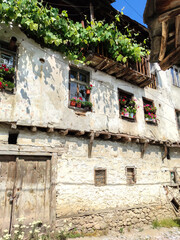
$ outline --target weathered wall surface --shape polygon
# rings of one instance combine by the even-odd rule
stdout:
[[[164,85],[157,90],[148,88],[142,89],[126,82],[117,79],[99,71],[95,72],[94,69],[84,66],[78,66],[90,72],[90,79],[93,86],[91,97],[91,101],[93,104],[93,112],[87,112],[85,116],[78,116],[74,110],[68,108],[69,100],[68,98],[69,94],[68,86],[69,82],[69,62],[64,59],[62,55],[45,48],[42,49],[39,45],[32,40],[27,38],[17,27],[12,27],[11,30],[6,26],[2,24],[0,31],[1,40],[8,41],[11,36],[16,36],[18,40],[19,46],[17,73],[17,86],[14,94],[0,93],[0,108],[1,110],[0,121],[14,121],[20,124],[42,126],[50,126],[58,128],[68,128],[82,130],[95,130],[99,131],[103,130],[116,133],[120,132],[135,135],[150,137],[156,139],[178,141],[179,137],[177,129],[174,107],[178,108],[179,98],[178,89],[172,87],[170,73],[164,72],[158,70],[158,74]],[[119,118],[118,88],[134,94],[137,99],[137,103],[139,107],[136,118],[136,122],[128,122]],[[157,110],[158,126],[151,126],[146,123],[144,119],[143,102],[142,97],[148,98],[154,101]],[[45,60],[44,65],[39,61],[40,57]]]
[[[174,215],[171,205],[166,195],[166,191],[163,186],[170,185],[170,170],[180,167],[179,161],[180,149],[171,149],[171,160],[164,159],[162,162],[162,156],[164,153],[164,148],[149,145],[145,153],[144,158],[141,158],[141,144],[128,144],[117,142],[97,140],[93,143],[92,158],[88,158],[87,152],[89,140],[85,138],[67,137],[63,137],[56,133],[51,134],[40,132],[33,133],[27,130],[19,132],[17,145],[13,147],[19,149],[20,154],[22,149],[29,152],[30,147],[39,148],[51,148],[51,151],[57,153],[57,163],[52,165],[53,170],[52,175],[55,179],[54,184],[56,193],[54,197],[55,203],[53,206],[56,216],[57,227],[63,229],[71,229],[73,226],[80,230],[90,231],[92,228],[100,230],[109,228],[112,229],[117,229],[121,227],[130,225],[137,226],[148,223],[157,218],[161,218]],[[107,185],[99,187],[94,184],[94,170],[98,168],[102,168],[107,170]],[[125,167],[135,167],[137,171],[136,180],[136,184],[132,185],[127,185]],[[9,128],[5,127],[0,129],[1,135],[1,140],[0,155],[3,147],[7,146]]]

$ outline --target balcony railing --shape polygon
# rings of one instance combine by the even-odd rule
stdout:
[[[141,59],[141,62],[128,63],[124,64],[119,62],[114,61],[108,53],[106,49],[101,42],[97,47],[94,52],[88,55],[87,60],[88,61],[90,62],[90,66],[96,69],[107,73],[118,78],[129,82],[133,84],[143,88],[147,86],[151,87],[152,88],[156,88],[156,85],[154,76],[151,76],[150,72],[150,68],[149,57]]]

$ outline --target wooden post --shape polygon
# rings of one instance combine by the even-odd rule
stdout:
[[[95,135],[94,132],[92,132],[90,138],[90,140],[88,146],[88,158],[91,158],[92,148]]]
[[[93,22],[94,22],[94,7],[90,1],[90,21]]]

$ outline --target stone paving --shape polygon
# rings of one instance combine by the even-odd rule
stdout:
[[[125,233],[110,232],[107,236],[96,237],[92,237],[76,238],[76,240],[180,240],[180,228],[161,228],[157,229],[147,228],[145,229],[134,229],[129,232],[126,231]]]

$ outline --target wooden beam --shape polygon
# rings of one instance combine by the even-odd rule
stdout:
[[[124,68],[124,69],[120,71],[116,74],[116,78],[119,78],[124,76],[125,75],[129,72],[129,68]]]
[[[90,140],[88,146],[88,158],[91,158],[92,150],[93,143],[95,135],[94,132],[92,132],[90,138]]]
[[[160,62],[160,66],[162,70],[165,70],[171,67],[177,62],[180,60],[180,46],[177,48],[166,57]]]
[[[77,136],[81,136],[85,134],[85,131],[78,131],[78,132],[74,134]]]
[[[102,138],[106,140],[111,138],[111,134],[109,133],[101,133]]]
[[[163,161],[167,156],[168,150],[167,149],[167,145],[164,145],[164,154],[162,158]]]
[[[176,8],[170,11],[166,12],[159,16],[159,22],[161,22],[169,20],[171,18],[173,18],[177,16],[178,14],[179,16],[180,11],[180,7],[179,7],[177,8]]]
[[[127,143],[131,142],[131,138],[127,136],[127,137],[124,136],[121,138],[123,142]]]
[[[118,66],[119,63],[116,63],[116,64],[109,68],[106,72],[106,73],[110,74],[110,75],[118,72],[119,71]]]
[[[32,132],[37,132],[37,127],[35,126],[33,126],[30,128]]]
[[[17,129],[17,124],[15,123],[11,123],[11,129]]]
[[[162,61],[163,60],[165,56],[167,43],[168,35],[168,21],[163,21],[162,24],[162,32],[161,43],[159,57],[159,61]]]
[[[175,47],[176,49],[179,45],[180,47],[180,13],[177,17],[176,15],[175,22],[175,32],[176,30],[175,37]]]
[[[60,130],[59,133],[60,134],[64,136],[66,136],[67,135],[69,131],[67,130]]]
[[[141,158],[143,158],[146,150],[148,146],[149,142],[145,142],[145,144],[144,142],[141,148]]]
[[[54,128],[52,128],[48,127],[47,130],[48,133],[53,133],[54,132]]]
[[[112,140],[115,140],[116,141],[121,139],[121,135],[117,134],[118,135],[112,135]]]
[[[103,67],[105,63],[106,65],[107,59],[106,58],[102,60],[95,68],[97,70],[101,69],[100,70],[101,70],[102,66]]]
[[[98,138],[100,135],[100,133],[96,132],[94,135],[95,138]]]

